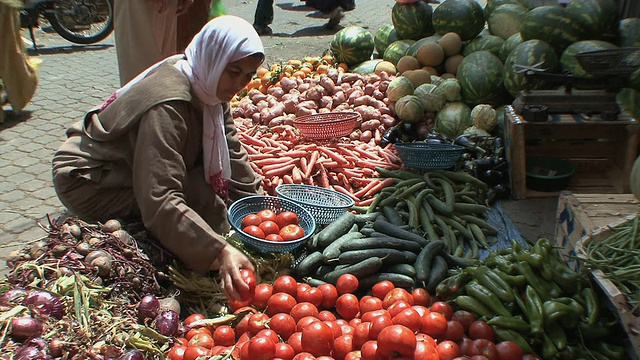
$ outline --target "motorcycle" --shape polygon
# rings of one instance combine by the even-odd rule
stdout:
[[[112,0],[26,0],[20,12],[20,27],[28,29],[35,50],[37,46],[33,29],[40,27],[40,22],[44,19],[49,23],[55,32],[68,41],[79,44],[92,44],[107,38],[113,30],[114,5]]]

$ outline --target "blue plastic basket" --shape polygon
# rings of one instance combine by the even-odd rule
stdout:
[[[314,218],[317,224],[326,225],[331,223],[343,214],[354,205],[354,200],[348,196],[334,190],[317,186],[298,184],[284,184],[276,187],[275,191],[280,196],[295,202],[307,210]]]
[[[258,196],[256,195],[243,198],[236,201],[228,208],[228,218],[231,225],[236,231],[239,238],[242,242],[251,246],[262,253],[276,252],[281,253],[291,252],[306,242],[312,236],[315,231],[316,223],[312,215],[306,209],[292,201],[283,198],[270,196]],[[269,209],[277,213],[288,211],[294,212],[298,216],[299,222],[299,226],[304,230],[305,234],[303,237],[297,240],[285,242],[275,242],[257,238],[242,231],[241,226],[242,219],[247,215],[256,213],[265,209]]]
[[[415,143],[396,143],[394,145],[401,159],[406,166],[418,169],[431,170],[444,169],[451,168],[456,162],[462,154],[464,147],[455,144],[439,143],[413,142]]]

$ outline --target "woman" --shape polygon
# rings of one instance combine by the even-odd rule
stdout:
[[[195,271],[219,270],[223,290],[229,298],[239,299],[238,291],[247,291],[249,286],[241,280],[239,268],[253,268],[249,259],[225,241],[221,234],[228,233],[227,204],[240,197],[254,195],[260,191],[260,178],[251,170],[247,155],[238,140],[227,102],[248,83],[264,59],[263,45],[251,24],[236,16],[222,16],[209,21],[187,47],[184,55],[176,55],[152,66],[110,97],[100,108],[91,111],[67,130],[67,139],[55,154],[53,161],[53,182],[59,198],[72,214],[88,220],[104,220],[110,218],[140,216],[146,227],[167,249]]]

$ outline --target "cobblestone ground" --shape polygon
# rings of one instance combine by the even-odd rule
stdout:
[[[42,61],[37,92],[31,103],[20,114],[14,114],[9,106],[5,106],[6,116],[4,124],[0,124],[0,273],[5,272],[4,260],[9,252],[47,235],[37,223],[48,224],[47,215],[56,216],[64,211],[51,184],[50,163],[53,153],[63,140],[65,128],[81,117],[85,111],[102,102],[118,85],[116,54],[112,36],[97,44],[82,46],[70,43],[45,28],[36,30],[36,40],[41,47],[37,53],[30,49],[30,54]],[[297,0],[293,2],[276,2],[272,36],[263,37],[268,63],[311,55],[320,55],[326,49],[334,33],[321,27],[327,20]],[[372,33],[383,24],[391,22],[390,11],[393,2],[389,0],[361,0],[354,11],[346,13],[341,26],[356,25],[368,28]],[[225,1],[228,12],[252,22],[257,1]],[[23,30],[23,38],[29,39],[28,32]]]

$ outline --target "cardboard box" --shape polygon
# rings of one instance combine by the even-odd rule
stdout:
[[[567,264],[576,271],[581,267],[576,259],[576,246],[581,239],[599,228],[604,227],[640,210],[640,202],[631,194],[574,194],[569,191],[562,191],[559,197],[557,210],[555,236],[554,237],[555,245],[559,247],[561,255]]]
[[[609,307],[619,318],[621,326],[629,339],[630,343],[630,347],[627,352],[631,359],[640,359],[640,319],[632,313],[632,308],[623,292],[599,270],[595,270],[589,273],[592,282],[596,284],[606,299],[605,305]],[[611,234],[611,228],[623,224],[628,221],[633,221],[636,215],[634,214],[621,219],[615,222],[599,228],[582,238],[576,245],[576,252],[580,258],[587,258],[584,246],[590,242],[594,241],[596,242],[606,240]]]
[[[513,199],[520,199],[558,196],[560,192],[550,191],[536,191],[526,188],[526,156],[546,156],[562,158],[571,162],[577,169],[566,189],[576,193],[602,194],[607,193],[629,193],[629,174],[638,153],[638,136],[640,129],[640,123],[622,113],[616,121],[605,121],[601,119],[585,119],[575,114],[552,114],[546,122],[528,122],[515,112],[513,106],[505,106],[505,147],[509,168],[512,195]]]

